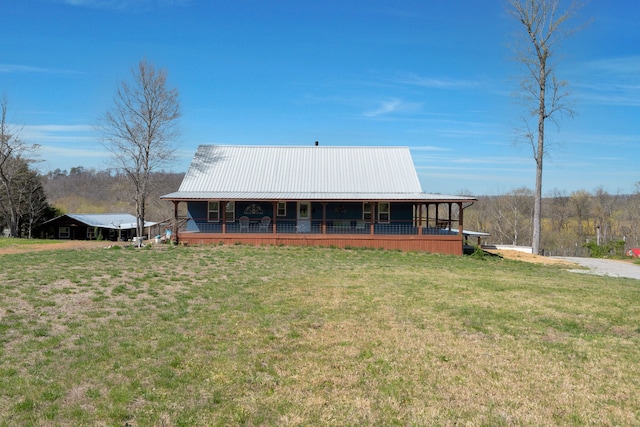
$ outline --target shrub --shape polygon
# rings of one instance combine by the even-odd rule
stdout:
[[[589,242],[584,244],[583,247],[587,248],[590,252],[590,256],[594,258],[604,258],[612,256],[620,257],[623,256],[625,242],[621,240],[617,240],[615,241],[611,241],[604,244],[599,245],[595,242]]]

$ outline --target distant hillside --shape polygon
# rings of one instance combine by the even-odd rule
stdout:
[[[73,168],[69,171],[57,169],[46,174],[43,178],[43,186],[50,204],[65,213],[96,213],[119,212],[135,214],[135,206],[131,185],[125,176],[109,170],[102,170],[86,169],[79,166]],[[146,208],[146,218],[157,221],[173,217],[173,204],[159,199],[160,196],[177,190],[185,173],[156,172],[152,174],[152,192]]]

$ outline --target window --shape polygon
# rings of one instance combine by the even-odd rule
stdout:
[[[235,202],[231,201],[226,203],[225,216],[225,220],[228,222],[233,222],[235,219]]]
[[[208,222],[217,222],[221,219],[220,208],[220,203],[217,201],[208,201]],[[235,201],[227,201],[224,215],[225,221],[229,222],[233,222],[235,219]]]
[[[298,202],[299,209],[298,218],[299,219],[309,219],[309,202]]]
[[[372,219],[372,208],[373,204],[369,202],[365,202],[364,204],[363,202],[363,220],[367,221],[371,221]]]
[[[208,204],[208,221],[211,222],[215,222],[219,221],[219,202],[215,201],[209,201]]]
[[[87,230],[87,239],[91,240],[96,238],[95,231],[96,229],[93,227],[88,227]]]
[[[378,221],[381,223],[388,223],[390,220],[390,203],[386,202],[382,202],[378,204]]]
[[[59,238],[63,238],[67,239],[70,238],[70,227],[59,227]]]
[[[286,202],[278,202],[277,205],[277,216],[282,217],[286,217]]]

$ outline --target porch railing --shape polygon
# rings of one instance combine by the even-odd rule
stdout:
[[[414,221],[394,221],[390,223],[374,223],[371,230],[371,223],[357,220],[328,220],[324,222],[320,220],[313,220],[304,226],[299,226],[296,220],[279,220],[266,226],[257,222],[248,224],[248,226],[242,225],[237,221],[226,221],[224,232],[228,234],[241,233],[273,233],[275,228],[275,234],[364,234],[385,235],[418,235],[420,232]],[[223,233],[223,222],[209,222],[205,219],[185,218],[179,230],[180,232],[207,233]],[[453,220],[445,224],[441,222],[422,227],[422,235],[458,235],[458,220]]]

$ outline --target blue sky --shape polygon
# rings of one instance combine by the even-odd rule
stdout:
[[[284,145],[311,145],[317,140],[321,145],[410,146],[424,192],[445,193],[500,194],[522,186],[533,188],[535,168],[530,146],[516,143],[516,130],[526,112],[514,97],[522,71],[508,46],[520,28],[506,12],[506,1],[441,0],[399,1],[361,0],[233,0],[19,0],[0,6],[0,89],[9,99],[9,120],[22,128],[21,136],[26,142],[40,144],[38,168],[43,172],[77,166],[100,169],[109,167],[109,157],[93,128],[101,114],[111,107],[117,83],[129,78],[131,69],[143,58],[168,71],[169,84],[179,90],[183,116],[180,121],[181,136],[172,170],[185,172],[198,144]],[[547,143],[550,153],[545,163],[543,192],[605,189],[612,193],[630,193],[640,178],[640,24],[640,2],[633,0],[591,0],[569,24],[593,23],[561,44],[556,75],[569,82],[575,118],[559,117],[558,126],[547,124]]]

